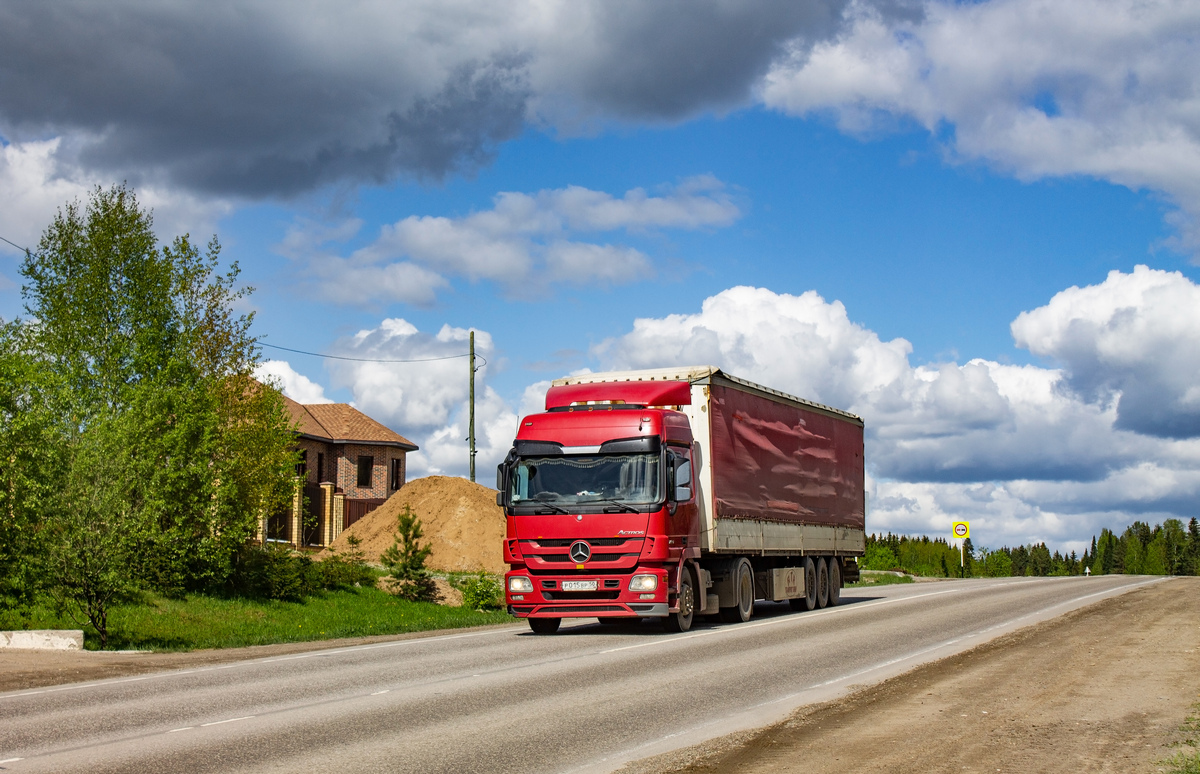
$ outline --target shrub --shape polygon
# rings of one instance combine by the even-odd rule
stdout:
[[[329,590],[373,585],[375,581],[375,572],[365,563],[360,547],[361,539],[354,535],[350,535],[347,540],[351,548],[344,554],[338,554],[330,547],[330,555],[318,564],[323,587]]]
[[[386,584],[390,593],[412,601],[433,601],[436,589],[425,563],[431,551],[430,547],[419,545],[423,532],[420,521],[412,512],[410,506],[406,505],[398,515],[395,542],[379,558],[390,574],[390,581]]]
[[[504,607],[504,601],[501,583],[485,573],[481,572],[468,578],[461,584],[460,589],[462,593],[463,600],[462,607],[473,610],[481,610],[498,609]]]
[[[289,549],[272,545],[262,546],[247,545],[243,547],[237,556],[228,589],[233,595],[288,601],[299,601],[304,597],[320,590],[323,586],[321,571],[308,557],[293,552]]]

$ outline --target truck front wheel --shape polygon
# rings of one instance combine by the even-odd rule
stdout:
[[[736,563],[733,574],[734,591],[737,603],[732,607],[720,608],[720,615],[723,621],[731,623],[748,621],[752,616],[754,604],[754,577],[752,568],[748,559],[742,558]]]
[[[527,619],[532,631],[537,634],[552,634],[558,631],[561,622],[561,618],[534,618],[532,617]]]
[[[690,630],[694,618],[695,602],[694,584],[691,571],[688,567],[684,566],[681,571],[678,596],[678,612],[669,614],[663,621],[664,627],[668,632],[685,632]]]

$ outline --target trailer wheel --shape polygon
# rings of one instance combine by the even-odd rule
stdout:
[[[817,581],[816,587],[817,595],[816,603],[818,608],[825,608],[829,600],[829,591],[830,583],[828,567],[826,559],[822,557],[817,559],[816,563]]]
[[[803,563],[803,569],[805,577],[805,596],[789,600],[791,607],[796,610],[806,611],[815,609],[817,605],[817,577],[816,566],[811,557],[805,557]]]
[[[837,606],[840,602],[840,593],[842,585],[841,560],[835,557],[830,560],[828,565],[829,571],[829,587],[828,602],[829,606]]]
[[[729,623],[744,622],[748,621],[753,614],[754,600],[754,577],[752,568],[748,559],[741,558],[736,565],[733,572],[734,586],[737,601],[734,606],[720,609],[720,615],[722,620]]]
[[[527,619],[531,629],[536,634],[540,634],[544,635],[553,634],[558,630],[561,623],[561,618],[534,618],[532,617]]]
[[[668,615],[663,621],[664,628],[670,632],[685,632],[690,630],[693,622],[695,607],[695,587],[692,577],[692,571],[684,565],[680,576],[678,600],[679,611]]]

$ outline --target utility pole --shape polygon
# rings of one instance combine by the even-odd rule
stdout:
[[[470,369],[469,428],[470,481],[474,483],[476,479],[475,472],[476,447],[475,440],[475,374],[476,370],[475,361],[475,340],[473,329],[469,335],[469,365]]]

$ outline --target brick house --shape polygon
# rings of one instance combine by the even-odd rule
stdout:
[[[406,482],[406,453],[419,449],[417,445],[347,404],[301,404],[284,396],[286,406],[298,430],[296,443],[301,455],[297,470],[298,485],[290,511],[269,518],[263,526],[261,538],[289,543],[294,546],[328,546],[343,530],[381,504]]]

